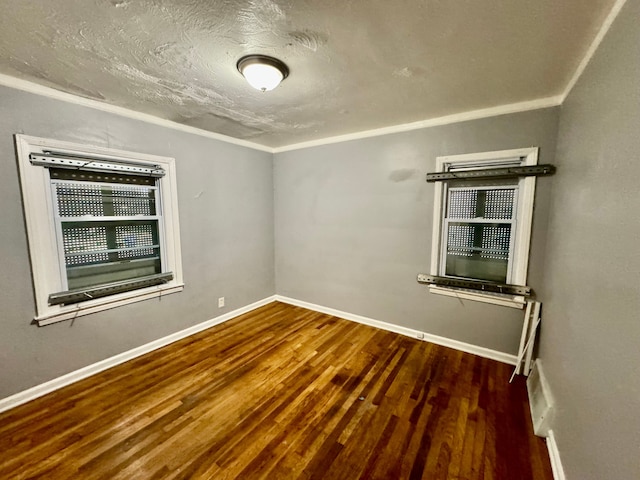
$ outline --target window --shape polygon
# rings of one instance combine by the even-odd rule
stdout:
[[[455,280],[466,280],[469,288],[461,288],[440,284],[430,285],[430,292],[491,303],[521,308],[525,301],[524,295],[481,291],[487,285],[503,285],[526,286],[535,184],[535,176],[525,176],[513,178],[492,178],[479,176],[459,175],[461,179],[452,179],[436,182],[431,267],[431,276]],[[436,171],[450,173],[492,170],[537,165],[538,148],[522,149],[441,157],[437,158]]]
[[[476,186],[472,187],[448,187],[443,223],[444,245],[442,250],[445,257],[442,262],[441,275],[494,282],[502,284],[510,283],[511,266],[513,262],[513,253],[512,244],[515,237],[515,204],[517,196],[517,186]]]
[[[183,290],[174,159],[81,145],[20,135],[16,136],[25,212],[36,299],[36,322],[43,325],[141,300]]]

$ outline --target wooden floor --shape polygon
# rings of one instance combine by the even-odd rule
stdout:
[[[533,436],[523,379],[508,385],[510,366],[319,313],[274,302],[255,311],[94,376],[0,415],[0,478],[93,479],[375,479],[455,479],[542,480],[553,479],[544,440]]]

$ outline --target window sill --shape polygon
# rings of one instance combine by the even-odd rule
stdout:
[[[497,305],[520,309],[524,308],[526,301],[524,296],[500,294],[500,293],[481,292],[474,290],[464,289],[449,287],[445,287],[434,285],[430,285],[429,288],[430,293],[454,297],[460,299],[476,301]]]
[[[33,318],[39,327],[71,319],[128,304],[148,299],[165,296],[166,295],[179,292],[184,289],[184,284],[169,283],[169,284],[155,286],[92,300],[72,305],[51,307],[47,313]]]

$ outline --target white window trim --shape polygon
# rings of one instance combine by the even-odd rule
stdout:
[[[526,286],[527,276],[536,181],[536,176],[528,176],[520,179],[518,184],[519,190],[517,205],[517,226],[515,238],[511,279],[512,284]],[[451,164],[461,168],[466,164],[475,166],[485,162],[497,167],[501,163],[521,157],[521,166],[538,165],[538,147],[436,157],[436,172],[446,172]],[[522,308],[525,304],[525,297],[521,296],[490,293],[472,290],[430,285],[428,290],[432,293],[516,308]],[[434,214],[430,274],[436,276],[440,276],[440,264],[442,260],[442,209],[445,201],[444,197],[446,190],[444,182],[435,182],[434,205]]]
[[[41,138],[17,134],[16,142],[33,280],[35,293],[36,309],[35,321],[41,326],[101,311],[123,305],[180,291],[184,288],[181,257],[177,195],[175,160],[171,158]],[[63,290],[63,274],[60,270],[51,182],[48,168],[32,165],[28,156],[32,153],[41,153],[49,149],[72,154],[94,156],[104,156],[112,159],[160,165],[165,169],[166,175],[159,179],[164,221],[164,244],[166,264],[162,270],[173,272],[173,279],[165,284],[149,287],[91,300],[73,305],[48,305],[49,294]]]

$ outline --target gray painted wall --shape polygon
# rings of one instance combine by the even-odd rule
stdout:
[[[22,92],[0,87],[0,283],[0,399],[9,395],[276,293],[501,351],[515,352],[522,319],[522,311],[433,295],[415,281],[416,273],[429,271],[433,186],[424,182],[424,173],[434,169],[435,156],[531,146],[541,146],[540,162],[558,164],[557,176],[538,181],[529,282],[544,303],[540,353],[557,404],[553,424],[568,479],[636,478],[640,468],[640,380],[634,368],[639,365],[640,311],[639,189],[640,106],[640,0],[629,0],[584,74],[561,109],[540,110],[277,154],[273,162],[272,155]],[[29,324],[35,312],[13,137],[14,132],[176,157],[185,286],[184,292],[41,328]],[[225,295],[228,307],[218,310],[216,298]],[[275,233],[273,192],[275,187]]]
[[[640,23],[640,0],[629,0],[624,7],[579,81],[562,107],[557,156],[558,173],[552,180],[553,196],[547,245],[540,355],[556,401],[556,416],[552,424],[567,477],[571,480],[640,479],[640,352],[640,186]]]
[[[0,87],[0,203],[0,310],[0,398],[4,397],[264,298],[274,294],[274,257],[272,155],[242,147],[7,88]],[[35,311],[26,235],[13,136],[17,133],[176,157],[184,279],[186,286],[184,291],[157,300],[149,300],[41,328],[30,324]],[[225,296],[227,307],[217,309],[218,296]]]
[[[434,170],[437,156],[536,146],[540,147],[540,163],[553,163],[559,112],[559,108],[551,108],[293,151],[276,154],[274,164],[276,259],[276,289],[278,294],[504,352],[516,353],[524,314],[520,310],[430,294],[427,287],[416,282],[416,273],[429,273],[433,211],[434,185],[425,183],[425,173]],[[548,212],[549,179],[540,179],[537,188],[529,282],[534,289],[541,288]]]

